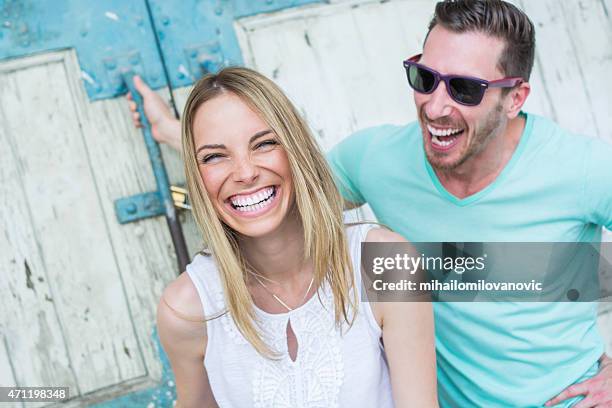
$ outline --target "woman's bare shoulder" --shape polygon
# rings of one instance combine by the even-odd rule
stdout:
[[[160,342],[169,360],[175,376],[178,396],[177,406],[188,407],[216,406],[205,368],[203,364],[208,341],[203,308],[195,286],[188,274],[183,273],[168,285],[164,290],[157,309],[157,325]]]
[[[188,342],[193,341],[198,342],[206,338],[206,328],[205,313],[196,288],[187,273],[182,273],[164,289],[157,308],[157,323],[160,334],[160,336],[173,339],[173,344],[177,345],[184,341]]]
[[[366,236],[365,242],[406,242],[406,239],[400,235],[386,228],[382,227],[374,227],[369,230]]]
[[[193,282],[187,273],[183,272],[164,289],[162,296],[162,300],[165,300],[168,305],[181,314],[191,320],[204,320],[204,313],[203,306],[196,288]]]

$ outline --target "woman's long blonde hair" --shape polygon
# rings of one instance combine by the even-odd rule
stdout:
[[[314,282],[318,288],[323,282],[327,282],[333,294],[336,325],[341,326],[344,320],[351,325],[358,305],[357,290],[350,291],[354,284],[353,268],[348,251],[343,220],[343,201],[334,183],[331,172],[324,157],[306,124],[293,105],[276,84],[264,76],[250,69],[239,67],[230,67],[204,77],[196,83],[187,100],[182,117],[182,142],[186,176],[194,217],[213,256],[220,272],[227,308],[238,329],[260,354],[272,358],[275,354],[263,340],[259,329],[256,325],[252,299],[246,285],[247,266],[238,244],[237,233],[219,219],[203,185],[199,171],[194,144],[193,123],[198,108],[208,101],[224,93],[232,93],[242,100],[268,124],[287,153],[293,180],[296,204],[304,234],[304,259],[312,260],[314,267]]]

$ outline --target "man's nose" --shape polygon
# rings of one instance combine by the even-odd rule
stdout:
[[[248,184],[253,183],[257,178],[259,174],[258,168],[252,161],[250,157],[243,157],[236,159],[235,164],[233,171],[233,175],[234,181],[238,182],[242,182]]]
[[[434,120],[443,117],[450,116],[452,112],[452,107],[454,103],[447,91],[445,81],[440,81],[439,85],[433,93],[429,95],[429,98],[425,105],[425,113],[430,120]]]

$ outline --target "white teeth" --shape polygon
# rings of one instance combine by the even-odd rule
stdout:
[[[234,197],[230,199],[231,203],[237,211],[246,212],[258,210],[263,208],[270,203],[272,198],[275,191],[274,187],[269,187],[254,194],[246,197]]]
[[[442,147],[446,147],[452,144],[454,142],[450,141],[444,141],[440,140],[437,136],[433,136],[432,138],[432,142],[437,145]]]
[[[453,135],[462,131],[463,130],[458,128],[448,129],[439,129],[435,128],[428,124],[427,128],[429,131],[433,136],[442,137],[447,137],[451,135]]]

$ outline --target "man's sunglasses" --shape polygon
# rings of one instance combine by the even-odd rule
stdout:
[[[488,88],[512,88],[525,81],[519,77],[508,77],[493,81],[489,81],[482,79],[467,76],[457,75],[443,75],[432,69],[418,63],[422,55],[420,54],[410,58],[403,63],[410,86],[417,92],[425,94],[432,94],[437,88],[441,80],[444,81],[449,96],[455,101],[460,104],[468,106],[476,106],[481,102],[484,96],[485,92]]]

